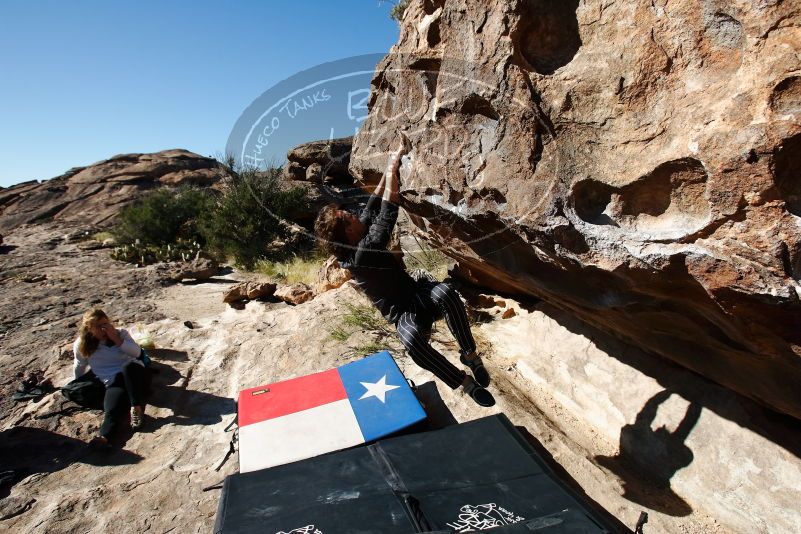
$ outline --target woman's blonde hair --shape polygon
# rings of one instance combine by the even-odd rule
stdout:
[[[85,359],[97,350],[99,344],[99,340],[91,334],[90,328],[99,321],[108,318],[107,314],[102,310],[98,308],[86,311],[84,314],[79,329],[79,342],[78,349],[80,353]]]

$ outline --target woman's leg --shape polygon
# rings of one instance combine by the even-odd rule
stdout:
[[[128,363],[123,367],[122,374],[124,381],[125,388],[131,406],[145,406],[149,387],[149,375],[147,370],[141,365],[132,361]]]
[[[402,314],[395,326],[402,343],[415,363],[431,372],[454,390],[464,383],[466,375],[464,371],[458,369],[430,345],[427,334],[430,328],[430,321],[412,312]]]
[[[430,293],[431,299],[443,314],[447,325],[460,347],[460,352],[463,357],[474,353],[476,349],[476,345],[472,335],[464,306],[456,290],[452,288],[449,284],[442,282],[433,286]]]
[[[125,387],[125,382],[122,373],[118,373],[115,377],[114,381],[106,388],[104,399],[104,418],[99,431],[100,436],[108,439],[116,428],[121,416],[127,412],[128,406],[127,404],[128,398]]]

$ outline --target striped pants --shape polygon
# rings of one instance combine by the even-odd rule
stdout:
[[[452,364],[439,352],[431,346],[429,339],[433,322],[444,316],[447,326],[457,341],[462,355],[468,354],[476,350],[475,342],[471,333],[465,309],[456,290],[446,283],[423,280],[417,283],[419,287],[408,310],[399,317],[395,324],[400,340],[415,363],[428,370],[450,387],[454,389],[461,385],[465,377],[465,372]]]

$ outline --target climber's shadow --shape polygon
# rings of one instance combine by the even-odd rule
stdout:
[[[691,506],[672,490],[670,480],[679,469],[686,467],[692,463],[694,455],[684,442],[700,417],[701,406],[691,402],[683,418],[675,430],[671,432],[662,426],[654,430],[650,427],[656,417],[658,407],[673,394],[668,390],[663,390],[647,401],[637,416],[634,423],[625,426],[621,429],[620,452],[615,456],[595,456],[595,462],[615,473],[622,481],[625,492],[624,497],[631,501],[672,516],[686,516],[692,512]]]

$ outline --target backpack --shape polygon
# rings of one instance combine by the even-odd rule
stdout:
[[[69,400],[82,407],[92,409],[103,409],[106,389],[102,381],[90,370],[83,375],[63,386],[59,388],[64,396]],[[151,358],[145,349],[141,349],[139,358],[147,369],[151,364]]]
[[[64,396],[69,400],[83,407],[91,409],[103,409],[103,404],[105,393],[105,386],[101,380],[90,371],[80,377],[59,388]]]

